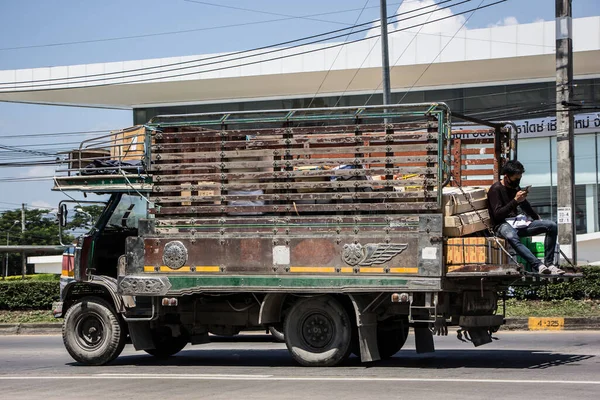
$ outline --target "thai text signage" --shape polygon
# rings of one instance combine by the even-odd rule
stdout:
[[[517,125],[518,139],[534,138],[556,136],[557,125],[555,116],[550,116],[545,118],[540,118],[512,121]],[[600,132],[600,113],[588,113],[584,114],[579,114],[574,116],[574,128],[575,134],[586,134]],[[478,134],[459,135],[463,138],[488,137],[493,137],[493,133],[482,133]],[[453,127],[453,134],[458,136],[463,127]],[[485,128],[481,126],[465,126],[464,129]]]

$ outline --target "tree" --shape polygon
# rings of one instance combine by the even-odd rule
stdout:
[[[0,243],[5,245],[8,232],[10,235],[10,245],[55,245],[59,244],[59,233],[58,224],[55,214],[46,209],[27,209],[25,212],[25,231],[21,233],[21,209],[4,211],[0,216]],[[63,242],[68,243],[72,242],[75,236],[68,231],[75,233],[77,236],[91,228],[90,218],[95,223],[104,207],[98,206],[81,207],[83,212],[76,211],[70,220],[63,234]],[[19,274],[21,271],[21,254],[9,254],[9,274]],[[14,221],[19,221],[19,224],[13,227]],[[2,256],[2,262],[4,265],[5,260]],[[4,267],[0,269],[4,271]]]

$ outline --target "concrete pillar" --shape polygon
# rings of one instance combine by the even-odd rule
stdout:
[[[588,184],[585,186],[586,194],[586,222],[587,228],[586,232],[591,233],[600,231],[599,227],[598,208],[598,197],[597,188],[595,184]]]

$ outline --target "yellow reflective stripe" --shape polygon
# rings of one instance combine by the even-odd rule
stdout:
[[[220,272],[220,267],[218,266],[196,266],[195,269],[196,272]]]
[[[355,270],[351,267],[342,267],[341,270],[342,273],[353,273],[354,271]]]
[[[191,267],[189,266],[182,266],[181,268],[177,269],[172,269],[167,266],[161,266],[159,267],[159,271],[156,271],[155,267],[153,266],[144,266],[144,272],[187,272],[191,272]]]
[[[361,272],[359,273],[382,273],[384,272],[384,268],[382,267],[361,267],[359,271]]]
[[[413,274],[417,274],[418,272],[418,267],[408,267],[404,268],[390,268],[390,273],[396,273]]]
[[[182,267],[177,269],[173,269],[167,266],[161,266],[160,268],[160,272],[190,272],[191,270],[189,266],[182,266]]]
[[[334,267],[307,267],[293,266],[295,267],[290,267],[290,272],[295,273],[332,273],[336,272]]]

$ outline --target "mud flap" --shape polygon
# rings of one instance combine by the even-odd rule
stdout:
[[[361,362],[371,362],[380,360],[380,356],[377,343],[377,315],[374,313],[365,313],[360,316],[358,324],[358,329],[361,360]]]
[[[154,349],[155,345],[151,335],[150,322],[128,322],[129,332],[131,339],[133,345],[136,350],[147,350]]]
[[[435,350],[433,338],[433,334],[429,328],[429,323],[415,323],[414,325],[415,341],[416,351],[418,354],[435,352]]]
[[[359,295],[349,295],[350,298],[355,311],[361,359],[362,362],[368,362],[377,361],[381,359],[378,348],[377,341],[377,314],[372,312],[368,312],[368,308],[372,301],[372,299]]]
[[[472,342],[475,347],[478,347],[482,345],[487,344],[492,342],[492,336],[490,333],[489,329],[485,328],[468,328],[468,332]]]

